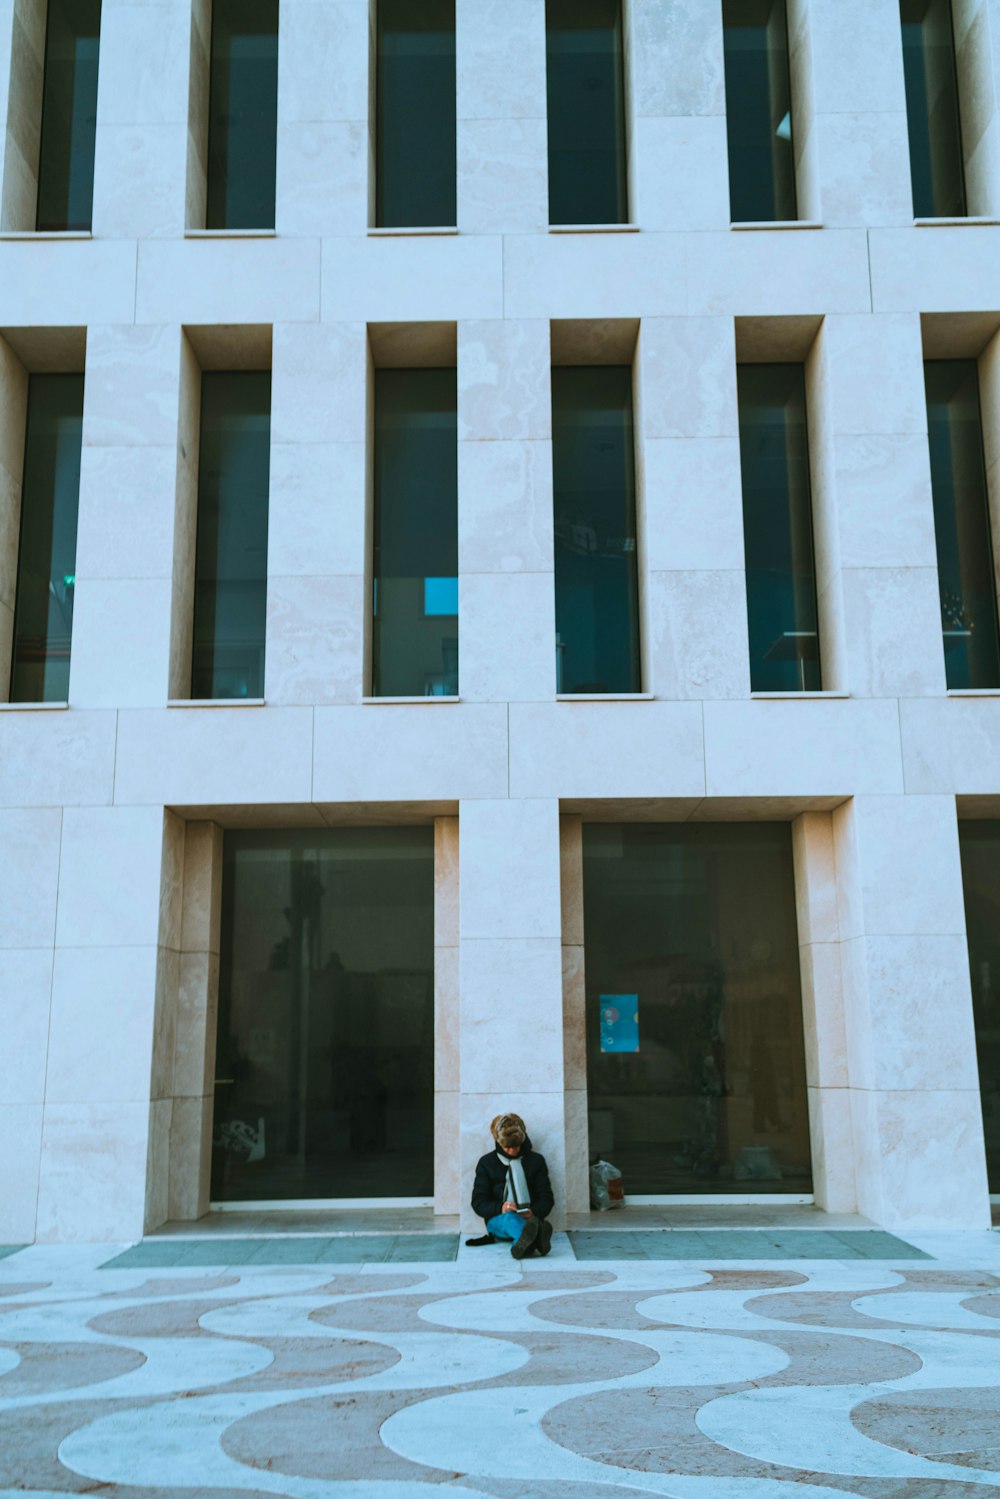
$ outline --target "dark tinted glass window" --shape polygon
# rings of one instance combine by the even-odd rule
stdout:
[[[90,230],[92,217],[101,0],[49,0],[46,38],[41,135],[38,172],[37,229],[47,231]]]
[[[952,13],[950,0],[900,0],[914,217],[955,217],[967,214]]]
[[[81,453],[84,379],[82,375],[34,375],[29,380],[25,458],[23,478],[10,700],[17,702],[68,701],[75,572]]]
[[[758,824],[696,826],[624,824],[584,826],[586,1017],[590,1153],[604,1155],[622,1169],[629,1194],[811,1192],[810,1148],[790,828],[786,825]]]
[[[788,46],[785,0],[723,0],[726,92],[731,214],[733,222],[793,220],[797,217]]]
[[[278,0],[213,0],[211,49],[207,213],[207,228],[269,228],[275,224],[275,188],[277,87]]]
[[[622,23],[621,0],[546,0],[549,217],[552,224],[611,224],[628,222]]]
[[[458,589],[456,373],[454,368],[376,370],[375,441],[375,503],[373,549],[373,694],[377,696],[452,696],[458,693]]]
[[[989,519],[987,481],[983,448],[977,364],[974,360],[927,361],[925,373],[934,511],[947,683],[949,689],[1000,687],[1000,664],[994,558]]]
[[[975,1029],[985,1134],[989,1191],[1000,1194],[1000,821],[960,822],[960,839]]]
[[[820,690],[821,681],[804,372],[800,364],[745,364],[738,368],[738,385],[746,567],[752,691]]]
[[[380,226],[448,226],[456,223],[456,81],[454,0],[377,0],[377,106],[376,223]]]
[[[265,632],[270,426],[270,372],[214,373],[203,374],[202,390],[193,652],[192,698],[263,697]]]
[[[557,640],[557,691],[565,693],[639,692],[641,688],[631,367],[627,366],[553,367],[552,374],[556,616]]]
[[[211,1192],[216,1201],[412,1196],[429,1198],[433,1193],[434,877],[432,828],[414,827],[293,832],[230,832],[225,835],[220,980]]]

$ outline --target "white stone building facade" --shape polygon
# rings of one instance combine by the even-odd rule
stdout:
[[[242,233],[198,227],[198,7],[189,0],[103,0],[92,232],[35,233],[21,215],[32,0],[0,0],[0,108],[4,220],[0,243],[0,653],[10,649],[27,377],[45,371],[85,374],[75,609],[67,705],[0,705],[0,1242],[125,1239],[208,1210],[224,829],[434,824],[434,1210],[462,1214],[487,1121],[502,1108],[522,1112],[553,1170],[557,1219],[587,1209],[588,1118],[581,829],[586,822],[785,822],[792,832],[814,1200],[895,1227],[987,1227],[990,1211],[959,840],[961,819],[1000,817],[1000,691],[946,689],[922,365],[928,356],[978,359],[994,535],[1000,532],[1000,0],[954,0],[970,219],[913,221],[898,0],[788,0],[800,222],[763,228],[730,224],[722,12],[719,0],[624,0],[630,225],[562,233],[548,227],[545,0],[457,0],[457,225],[432,234],[372,228],[371,0],[280,0],[275,230]],[[458,407],[459,698],[379,702],[370,694],[372,376],[379,365],[445,362],[454,348]],[[550,367],[601,360],[633,364],[642,693],[556,696]],[[204,705],[188,700],[199,372],[264,366],[272,378],[264,702]],[[738,360],[805,364],[819,614],[826,658],[822,692],[754,694],[749,673],[737,384]]]

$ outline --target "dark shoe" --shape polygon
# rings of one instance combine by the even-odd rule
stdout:
[[[553,1232],[551,1224],[546,1220],[540,1220],[536,1246],[536,1253],[543,1257],[549,1254],[551,1247]]]
[[[477,1247],[491,1245],[497,1242],[495,1237],[491,1232],[484,1235],[467,1239],[465,1242],[466,1247]]]
[[[534,1246],[539,1234],[540,1220],[533,1218],[526,1220],[518,1240],[511,1245],[511,1256],[519,1260],[527,1256]]]

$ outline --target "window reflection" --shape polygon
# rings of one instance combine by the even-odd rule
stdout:
[[[1000,1193],[1000,821],[961,821],[959,827],[974,1016],[990,1193]]]
[[[961,217],[967,214],[951,0],[900,0],[900,5],[914,217]]]
[[[787,691],[820,690],[821,678],[804,372],[800,364],[743,364],[737,368],[751,677],[753,691]]]
[[[433,894],[433,828],[407,827],[225,833],[221,957],[211,1195],[216,1200],[268,1200],[432,1195],[433,1189]]]
[[[791,221],[797,217],[790,75],[785,0],[723,0],[726,96],[731,215],[732,222]]]
[[[41,231],[90,230],[92,219],[101,0],[49,0],[46,36],[36,227]]]
[[[275,186],[277,99],[278,0],[213,0],[208,159],[207,228],[270,228],[275,224]]]
[[[80,375],[32,375],[29,380],[10,698],[14,702],[63,702],[68,701],[80,478],[84,377]]]
[[[375,505],[373,547],[373,696],[453,696],[458,694],[457,420],[455,368],[377,370],[375,376]]]
[[[622,17],[621,0],[546,0],[549,218],[551,224],[612,224],[628,222]]]
[[[625,824],[584,826],[585,958],[590,1154],[605,1154],[623,1171],[630,1194],[811,1192],[812,1186],[790,827],[771,824],[714,825]]]
[[[552,372],[555,565],[558,693],[625,693],[641,691],[632,392],[632,374],[630,366],[553,367]]]
[[[270,428],[270,372],[211,372],[202,375],[201,422],[192,683],[192,699],[261,698],[264,691],[264,665]]]
[[[977,363],[973,360],[926,361],[925,375],[935,526],[947,685],[949,689],[1000,687],[1000,663],[994,557],[989,518],[987,480],[983,447]]]
[[[456,224],[456,105],[455,0],[377,0],[376,154],[376,225],[386,227],[450,226]]]

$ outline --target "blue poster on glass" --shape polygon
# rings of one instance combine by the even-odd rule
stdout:
[[[639,1053],[638,994],[600,995],[600,1053]]]

